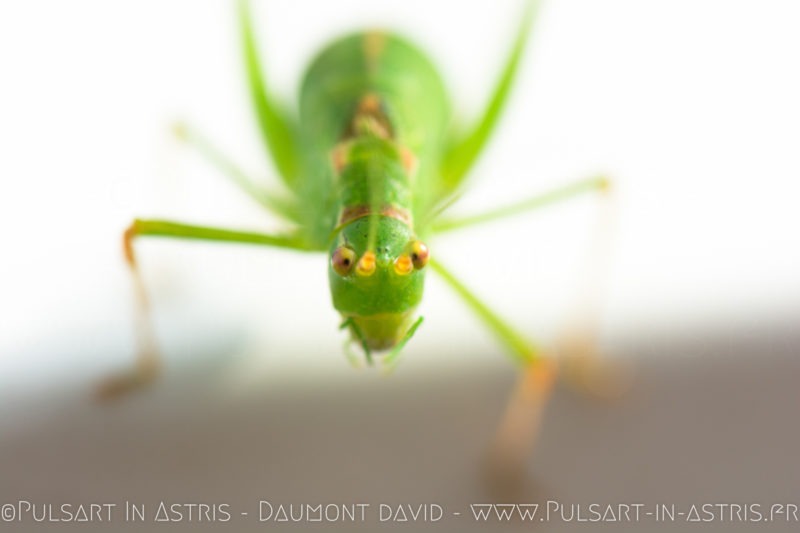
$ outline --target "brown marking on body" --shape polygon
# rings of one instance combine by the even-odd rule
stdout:
[[[410,226],[412,222],[411,214],[406,210],[389,204],[382,206],[377,213],[374,212],[371,206],[365,205],[348,206],[343,209],[339,218],[339,226],[343,226],[357,219],[374,214],[378,214],[384,216],[399,220]]]
[[[401,162],[403,167],[406,171],[406,173],[410,176],[414,175],[416,172],[418,162],[417,158],[413,152],[409,149],[401,145],[400,150]]]
[[[377,114],[381,112],[381,104],[380,97],[375,92],[369,92],[362,97],[358,105],[358,113]]]
[[[335,146],[331,153],[331,160],[334,170],[337,175],[341,173],[348,162],[350,144],[346,142],[342,142]]]
[[[391,138],[391,133],[388,125],[377,116],[362,114],[358,114],[353,121],[353,129],[356,136],[371,136],[383,139],[387,139]]]
[[[343,140],[365,135],[386,139],[390,139],[394,137],[394,131],[380,96],[376,93],[372,92],[367,92],[360,99],[356,105],[352,118],[349,123],[342,136]]]

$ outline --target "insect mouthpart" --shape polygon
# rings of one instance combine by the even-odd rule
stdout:
[[[347,321],[350,327],[352,341],[365,345],[371,351],[384,351],[394,348],[402,339],[409,328],[414,309],[410,309],[404,312],[392,313],[383,313],[367,316],[351,316]]]

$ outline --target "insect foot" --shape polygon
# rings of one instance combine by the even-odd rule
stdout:
[[[632,386],[633,378],[633,371],[630,366],[620,361],[610,359],[601,355],[598,350],[596,341],[589,334],[573,334],[563,338],[558,344],[558,350],[560,355],[563,381],[566,386],[575,392],[590,399],[611,402],[619,401],[626,395]]]
[[[529,479],[527,463],[537,442],[545,410],[555,384],[558,373],[558,362],[554,357],[538,356],[521,370],[519,378],[508,402],[486,459],[484,467],[484,478],[488,488],[494,495],[510,497],[520,494]]]
[[[112,376],[100,382],[94,392],[94,399],[99,402],[108,402],[117,400],[127,395],[144,389],[154,382],[160,372],[160,366],[158,357],[154,354],[149,354],[146,356],[141,356],[136,367],[131,371]]]

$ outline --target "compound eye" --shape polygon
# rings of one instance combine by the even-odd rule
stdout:
[[[345,246],[339,246],[333,253],[331,257],[331,265],[335,272],[341,276],[345,276],[351,272],[356,262],[356,255],[353,250]]]
[[[418,270],[423,268],[427,265],[429,258],[429,251],[427,246],[422,241],[414,241],[411,246],[410,253],[411,260],[414,266],[414,268]]]

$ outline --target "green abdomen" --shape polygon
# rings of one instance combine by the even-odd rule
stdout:
[[[418,49],[401,38],[388,34],[376,32],[348,36],[336,41],[321,52],[313,62],[305,75],[300,94],[300,119],[305,138],[318,147],[332,147],[341,137],[361,98],[368,93],[375,93],[382,99],[399,141],[416,153],[440,150],[444,125],[448,123],[449,111],[443,84],[433,65]]]

